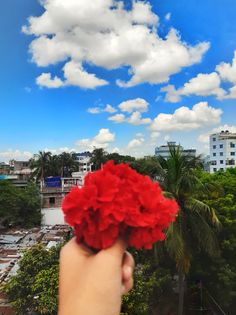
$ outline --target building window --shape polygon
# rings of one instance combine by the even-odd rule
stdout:
[[[220,168],[221,171],[224,171],[224,168]]]
[[[229,160],[228,158],[226,161],[226,165],[235,165],[235,160],[233,159]]]
[[[213,145],[213,149],[216,149],[216,145]]]
[[[231,142],[230,144],[230,148],[235,148],[235,144]]]
[[[216,172],[217,170],[217,168],[213,168],[213,171]]]
[[[216,165],[217,163],[217,161],[211,161],[211,165]]]
[[[215,137],[211,140],[216,141],[216,138]]]
[[[49,200],[49,204],[51,205],[55,205],[55,197],[50,197]]]
[[[221,145],[218,147],[223,148],[223,144],[219,144]]]
[[[232,156],[235,156],[235,152],[230,152],[231,157]]]
[[[216,153],[213,153],[214,158],[216,155]]]
[[[223,152],[220,152],[220,156],[223,156]]]
[[[220,164],[223,164],[225,162],[222,160],[220,160]]]

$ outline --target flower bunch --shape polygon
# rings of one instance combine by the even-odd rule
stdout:
[[[109,161],[104,165],[102,169],[93,173],[89,173],[85,178],[84,186],[82,188],[76,187],[72,188],[70,192],[64,199],[62,206],[66,222],[75,228],[75,232],[78,242],[82,242],[95,249],[100,249],[109,247],[115,242],[118,237],[124,238],[129,245],[138,249],[143,247],[148,249],[152,248],[153,243],[159,240],[163,240],[165,236],[163,232],[175,218],[178,211],[178,206],[176,201],[164,197],[161,189],[158,183],[154,182],[147,176],[140,175],[127,164],[121,164],[115,165],[113,161]]]

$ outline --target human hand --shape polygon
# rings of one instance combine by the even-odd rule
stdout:
[[[134,260],[130,253],[125,251],[125,243],[121,240],[117,240],[113,246],[107,249],[102,250],[95,254],[89,249],[83,245],[77,243],[75,237],[62,248],[60,258],[59,294],[59,311],[58,315],[119,315],[120,311],[122,295],[128,293],[133,286],[133,278]]]

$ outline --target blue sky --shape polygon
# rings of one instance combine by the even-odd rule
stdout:
[[[179,142],[186,148],[197,148],[199,153],[208,153],[208,134],[223,129],[236,130],[236,27],[235,20],[236,4],[234,0],[176,1],[170,0],[148,1],[129,1],[95,0],[91,2],[83,0],[49,0],[40,2],[35,0],[10,0],[1,2],[2,15],[0,22],[1,57],[0,62],[0,135],[0,161],[7,161],[12,158],[19,159],[27,159],[39,150],[51,150],[56,153],[74,150],[78,152],[102,146],[108,151],[141,156],[154,153],[154,147],[170,140]]]

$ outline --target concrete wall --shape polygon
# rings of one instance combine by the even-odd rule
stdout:
[[[47,209],[41,209],[42,219],[41,225],[50,225],[61,224],[65,224],[64,220],[64,216],[62,211],[61,208],[49,208]]]

